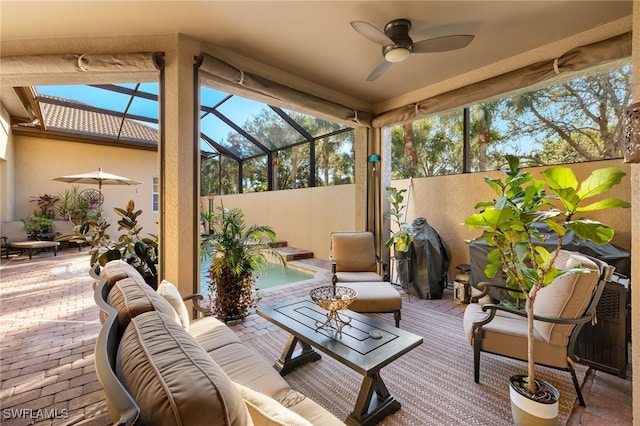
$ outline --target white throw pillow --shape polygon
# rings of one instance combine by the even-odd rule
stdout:
[[[190,318],[187,308],[176,286],[166,280],[163,280],[158,287],[157,292],[169,302],[176,312],[184,329],[188,331],[189,330]]]
[[[310,422],[297,413],[285,407],[277,401],[270,397],[240,384],[234,383],[241,395],[243,399],[255,426],[312,426]]]

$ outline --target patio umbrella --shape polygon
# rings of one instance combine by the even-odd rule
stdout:
[[[69,183],[88,184],[97,184],[99,189],[97,195],[99,199],[98,203],[102,205],[102,196],[101,189],[102,185],[137,185],[142,183],[129,178],[128,178],[104,172],[99,167],[98,171],[84,173],[57,177],[52,179],[53,180]]]

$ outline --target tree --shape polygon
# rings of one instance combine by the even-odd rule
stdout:
[[[543,164],[556,164],[566,162],[579,162],[621,157],[623,152],[623,124],[621,119],[624,107],[631,101],[631,68],[627,65],[604,72],[564,82],[547,88],[534,91],[511,98],[507,102],[508,111],[513,113],[510,122],[510,132],[512,136],[529,137],[540,144],[541,148],[535,149],[534,153]]]
[[[462,119],[459,112],[450,113],[426,118],[412,122],[412,137],[408,149],[405,135],[407,131],[407,126],[394,126],[391,131],[392,145],[392,179],[398,179],[416,177],[442,175],[462,172]],[[414,152],[417,160],[413,157]]]

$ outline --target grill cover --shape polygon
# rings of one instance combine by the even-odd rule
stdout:
[[[414,290],[417,295],[423,299],[441,299],[443,294],[443,289],[447,286],[450,255],[447,247],[444,241],[435,229],[428,224],[426,218],[422,217],[415,219],[412,224],[413,228],[413,241],[410,246],[409,253],[410,260],[409,265],[409,288]]]

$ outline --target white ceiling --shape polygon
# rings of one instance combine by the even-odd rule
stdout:
[[[374,106],[523,53],[582,32],[631,17],[633,1],[281,1],[119,1],[109,2],[87,1],[2,1],[0,34],[3,42],[24,39],[102,35],[141,35],[178,33],[222,47]],[[475,39],[467,48],[451,52],[430,54],[414,54],[405,61],[394,65],[376,81],[368,82],[365,77],[382,61],[381,47],[355,32],[349,23],[355,20],[364,20],[381,29],[389,20],[405,17],[413,22],[410,34],[414,41],[452,34],[475,34]]]

